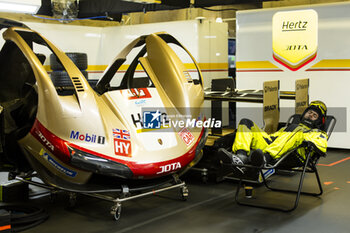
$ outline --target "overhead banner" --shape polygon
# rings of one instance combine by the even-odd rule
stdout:
[[[314,10],[310,9],[309,10],[284,11],[275,13],[273,17],[272,38],[273,56],[275,60],[289,69],[294,71],[299,69],[314,59],[317,55],[318,39],[318,13]]]

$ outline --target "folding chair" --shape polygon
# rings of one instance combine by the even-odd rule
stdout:
[[[279,160],[273,165],[266,165],[259,167],[254,166],[250,165],[234,165],[240,167],[245,167],[248,169],[258,169],[261,176],[264,184],[266,188],[272,191],[291,193],[297,194],[296,195],[293,207],[287,209],[263,204],[257,203],[252,200],[248,201],[240,200],[239,197],[240,190],[242,186],[242,178],[239,179],[239,183],[236,190],[235,199],[238,204],[242,205],[255,207],[281,211],[288,212],[295,210],[297,208],[301,194],[306,195],[316,196],[320,196],[323,192],[322,185],[319,176],[318,171],[316,166],[320,157],[325,155],[316,152],[315,147],[312,143],[304,143],[297,148],[290,151]],[[297,190],[282,189],[278,188],[270,187],[267,182],[263,174],[262,169],[272,169],[287,171],[292,171],[301,173],[299,182]],[[306,173],[314,173],[316,177],[317,182],[319,191],[314,193],[312,192],[302,192],[303,183],[304,179]],[[304,147],[306,151],[305,153],[306,155],[304,163],[296,165],[297,164],[291,164],[287,161],[296,154],[299,147]],[[326,119],[324,130],[327,134],[329,139],[331,135],[336,123],[335,117],[328,115]],[[300,122],[300,114],[295,114],[291,116],[287,122],[287,125]]]

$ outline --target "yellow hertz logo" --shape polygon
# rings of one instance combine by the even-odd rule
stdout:
[[[299,69],[314,59],[316,56],[318,44],[318,16],[316,11],[312,10],[300,10],[296,11],[277,12],[273,17],[272,38],[273,56],[276,61],[294,71]]]

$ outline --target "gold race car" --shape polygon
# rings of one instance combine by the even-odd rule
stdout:
[[[27,176],[35,172],[45,185],[75,192],[100,192],[108,190],[117,190],[117,186],[128,185],[135,187],[145,186],[149,187],[181,175],[200,160],[207,135],[207,129],[200,122],[206,121],[202,111],[204,96],[201,72],[191,54],[171,35],[164,33],[159,33],[142,36],[133,41],[123,49],[102,75],[95,87],[91,86],[74,63],[59,49],[43,36],[20,23],[3,19],[0,23],[2,28],[8,28],[2,33],[5,41],[0,54],[0,100],[2,125],[1,162],[3,170],[10,171],[11,178]],[[53,83],[47,70],[43,64],[46,55],[52,53],[66,73],[71,85],[59,86],[59,82]],[[190,70],[176,53],[180,49],[192,63]],[[124,64],[131,57],[131,62]]]

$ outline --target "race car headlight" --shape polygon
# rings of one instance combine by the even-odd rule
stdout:
[[[99,174],[118,177],[128,179],[133,177],[133,174],[129,167],[123,164],[100,157],[72,147],[68,147],[71,156],[70,159],[71,164],[79,168]]]

